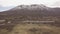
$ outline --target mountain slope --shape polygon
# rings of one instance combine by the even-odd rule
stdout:
[[[38,16],[60,16],[59,13],[60,15],[60,8],[55,8],[45,7],[47,6],[40,4],[42,5],[38,5],[34,4],[35,5],[20,5],[7,11],[4,11],[3,14],[12,15],[23,15],[28,16],[26,15],[35,16],[33,15]]]

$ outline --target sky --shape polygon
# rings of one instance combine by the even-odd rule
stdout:
[[[22,4],[43,4],[48,6],[52,6],[55,2],[60,1],[60,0],[0,0],[0,5],[5,6],[16,6]]]
[[[25,5],[36,4],[43,4],[47,6],[58,6],[56,7],[60,6],[60,0],[0,0],[0,6],[5,7],[16,6],[23,4]]]

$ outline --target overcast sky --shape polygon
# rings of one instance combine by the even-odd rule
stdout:
[[[43,4],[49,6],[56,6],[60,5],[56,3],[60,3],[60,0],[0,0],[0,5],[5,6],[3,7],[10,6],[16,6],[22,4]]]

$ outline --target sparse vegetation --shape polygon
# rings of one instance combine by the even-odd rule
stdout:
[[[36,24],[17,24],[10,33],[11,34],[60,34],[60,27],[52,26],[48,25],[40,24],[40,26]]]
[[[14,8],[10,10],[2,12],[0,12],[0,34],[60,34],[60,8],[53,8],[49,8],[43,5],[42,4],[43,7],[41,8],[41,7],[37,5],[31,5],[28,7],[32,6],[31,7],[30,9],[25,8],[23,9],[19,9],[13,10]],[[33,22],[22,22],[24,21],[35,21]],[[43,22],[34,22],[36,21],[45,21]],[[46,21],[54,21],[52,22],[44,22]],[[17,6],[23,8],[22,4],[21,6]],[[34,9],[31,8],[34,6],[34,8]],[[35,6],[37,6],[37,8],[35,8]],[[49,10],[45,9],[48,8]],[[42,10],[41,11],[42,8],[44,9]],[[53,9],[51,10],[49,9]],[[57,11],[57,12],[56,13],[56,11]]]

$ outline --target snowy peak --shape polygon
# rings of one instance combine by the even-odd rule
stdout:
[[[20,5],[14,8],[15,10],[18,9],[25,9],[34,10],[38,9],[42,10],[45,9],[49,9],[49,8],[42,4],[38,5],[39,4],[33,4],[31,5]]]

